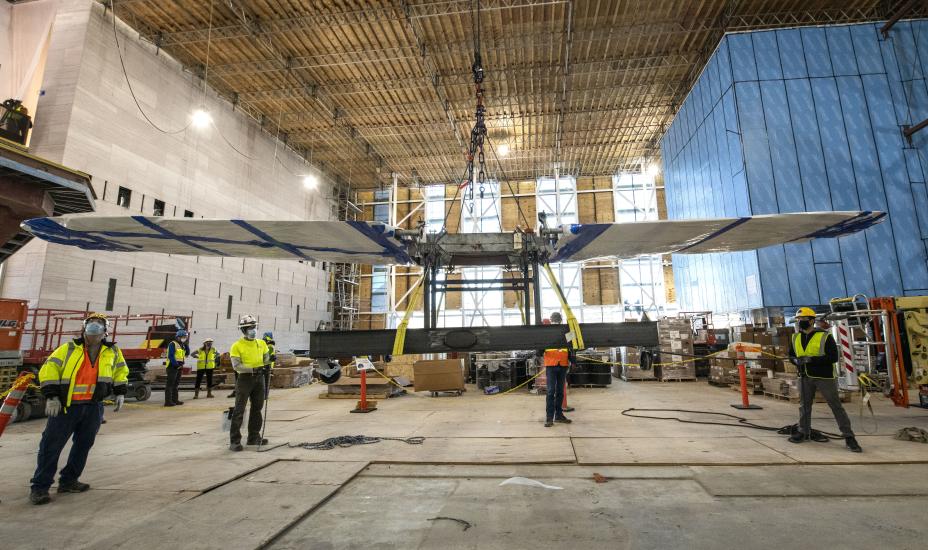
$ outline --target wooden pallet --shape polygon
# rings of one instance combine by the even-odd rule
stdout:
[[[319,394],[319,399],[345,399],[360,400],[360,394],[331,394],[323,392]],[[367,400],[384,400],[392,396],[388,393],[374,393],[368,392],[366,396]]]
[[[766,392],[762,392],[765,397],[774,398],[772,399],[782,400],[794,403],[798,403],[800,399],[796,398],[791,398],[787,395],[778,394],[774,393]]]
[[[708,383],[710,385],[723,388],[728,387],[731,385],[729,383],[713,381],[714,380],[709,380]]]
[[[659,382],[693,382],[697,381],[697,377],[670,377],[666,378],[661,378]]]
[[[764,386],[757,386],[753,387],[751,386],[747,386],[747,390],[749,394],[756,395],[761,395],[765,393],[763,387]],[[732,390],[739,393],[741,392],[740,383],[734,383],[729,386]]]
[[[657,377],[641,378],[628,378],[622,377],[621,379],[626,382],[643,381],[657,381]]]
[[[786,395],[767,392],[763,392],[764,396],[780,400],[787,401],[791,403],[797,404],[801,401],[799,397],[793,397]],[[851,402],[851,394],[847,392],[839,392],[839,398],[840,402],[845,403]],[[812,403],[826,403],[826,401],[821,395],[816,395]]]

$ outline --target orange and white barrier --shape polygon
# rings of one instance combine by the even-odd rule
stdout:
[[[20,404],[23,397],[34,377],[34,374],[27,372],[22,372],[16,380],[6,396],[0,408],[0,436],[2,436],[5,428],[12,418],[13,415]]]

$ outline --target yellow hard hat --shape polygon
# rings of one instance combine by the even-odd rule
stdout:
[[[102,322],[107,333],[109,329],[109,321],[106,315],[102,313],[94,312],[88,315],[84,320],[82,324],[85,329],[89,323],[93,321]]]
[[[816,313],[812,308],[808,307],[802,307],[798,309],[794,317],[816,317]]]

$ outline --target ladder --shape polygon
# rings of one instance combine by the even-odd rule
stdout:
[[[333,293],[332,304],[332,330],[351,331],[358,316],[360,300],[359,286],[360,272],[360,264],[337,263],[332,266],[330,287]],[[338,220],[347,221],[355,220],[361,209],[357,206],[356,193],[352,192],[350,186],[339,186],[336,191],[337,197],[334,214]]]

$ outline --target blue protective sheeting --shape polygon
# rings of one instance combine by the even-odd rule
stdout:
[[[928,118],[928,21],[900,21],[884,41],[879,32],[880,23],[763,31],[725,35],[661,142],[669,214],[672,219],[746,216],[773,213],[833,210],[875,210],[887,212],[889,221],[855,235],[746,252],[695,257],[673,256],[680,309],[744,310],[762,306],[801,306],[859,292],[871,295],[921,295],[928,289],[928,131],[915,135],[911,144],[901,136],[901,126]]]

